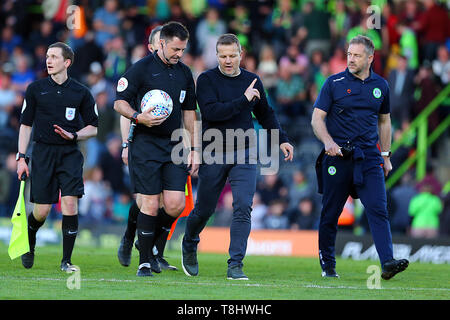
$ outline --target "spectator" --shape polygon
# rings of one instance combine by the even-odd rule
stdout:
[[[393,211],[391,215],[391,229],[393,233],[406,234],[408,233],[411,219],[409,213],[409,206],[411,199],[417,195],[417,191],[414,187],[414,183],[413,178],[410,172],[408,172],[402,176],[400,185],[393,188],[391,192],[391,197],[393,204]]]
[[[434,168],[432,165],[428,164],[426,170],[426,174],[424,178],[419,182],[418,182],[416,186],[416,190],[419,191],[425,186],[429,187],[432,194],[436,196],[440,196],[442,191],[442,185],[435,175]]]
[[[276,90],[276,98],[277,104],[281,113],[288,117],[297,117],[305,113],[304,108],[304,101],[306,97],[305,84],[302,78],[298,75],[292,73],[291,69],[287,66],[280,66],[279,73],[279,79]]]
[[[413,70],[409,69],[407,59],[405,56],[399,56],[397,67],[389,73],[388,81],[390,89],[391,116],[394,123],[394,126],[398,128],[403,121],[409,121],[411,116],[412,110],[415,102],[414,97],[415,86],[414,81],[414,74]]]
[[[106,58],[104,64],[105,72],[105,76],[109,81],[113,83],[117,83],[121,75],[126,71],[127,65],[127,53],[124,47],[124,41],[122,37],[118,36],[112,39],[107,43],[106,48]]]
[[[289,204],[288,209],[290,210],[298,206],[301,200],[305,198],[311,197],[315,191],[312,186],[306,178],[304,173],[301,169],[296,169],[292,174],[293,179],[292,184],[289,189],[289,194],[288,196],[289,200]]]
[[[52,20],[43,20],[39,26],[39,30],[35,30],[30,34],[29,41],[26,42],[30,50],[33,50],[36,46],[43,45],[46,49],[50,45],[58,41],[56,35],[54,31],[54,26]]]
[[[441,215],[440,222],[440,226],[439,233],[440,235],[449,237],[450,235],[450,185],[450,181],[448,181],[444,187],[443,190],[442,194],[443,204],[443,211]]]
[[[209,69],[215,67],[217,64],[216,49],[215,47],[218,37],[226,32],[227,28],[225,23],[220,17],[219,12],[216,8],[210,7],[207,11],[204,18],[200,21],[196,29],[197,47],[203,59],[206,68]]]
[[[267,229],[289,229],[289,220],[285,211],[285,202],[280,199],[275,199],[269,204],[266,216],[263,219],[264,227]]]
[[[436,82],[429,62],[424,62],[420,67],[418,72],[414,79],[416,85],[419,90],[420,94],[420,98],[417,100],[413,109],[413,116],[414,118],[420,114],[438,94],[440,90],[438,83]],[[430,133],[437,127],[440,122],[439,115],[436,109],[428,118],[428,129]]]
[[[267,45],[262,47],[260,52],[259,63],[257,68],[257,72],[261,79],[265,88],[268,92],[270,97],[273,98],[275,94],[276,87],[278,78],[278,67],[275,54],[271,46]]]
[[[397,25],[397,32],[401,35],[399,40],[400,50],[400,55],[406,56],[408,63],[408,68],[415,70],[418,68],[419,64],[418,41],[416,36],[413,30],[401,23]]]
[[[216,211],[214,219],[214,226],[218,226],[227,227],[231,225],[231,222],[233,214],[233,198],[232,193],[233,192],[229,191],[223,195],[223,202],[222,204]]]
[[[17,165],[14,153],[9,153],[6,157],[5,165],[0,168],[0,217],[11,217],[18,197],[20,184],[19,180],[17,178]]]
[[[95,32],[95,41],[98,46],[102,48],[105,47],[106,43],[111,40],[115,37],[119,35],[120,16],[117,10],[118,8],[118,4],[117,0],[106,0],[103,7],[97,9],[94,14],[93,21],[93,25]]]
[[[101,167],[95,167],[85,171],[85,195],[79,200],[79,213],[83,223],[93,226],[94,228],[102,223],[108,215],[108,212],[111,208],[111,198],[112,194],[110,186],[103,179],[103,173]]]
[[[314,201],[311,198],[307,197],[301,199],[297,204],[297,206],[292,209],[288,214],[289,218],[290,228],[294,230],[316,230],[318,225],[318,217],[315,211]]]
[[[287,47],[286,54],[280,58],[279,67],[284,68],[285,67],[290,70],[292,74],[299,75],[305,75],[308,70],[308,57],[304,54],[300,52],[298,46],[292,44]]]
[[[99,163],[101,168],[103,172],[104,178],[110,185],[115,198],[120,194],[126,191],[125,184],[124,176],[123,163],[121,158],[121,154],[122,150],[121,148],[122,142],[120,137],[114,133],[110,133],[106,144],[107,150],[101,154]]]
[[[448,48],[444,45],[440,45],[437,52],[437,57],[432,63],[432,68],[435,75],[439,78],[442,85],[447,85],[450,81],[450,63],[449,52]]]
[[[411,237],[435,238],[438,234],[439,226],[439,215],[443,209],[441,201],[439,197],[431,193],[431,188],[427,185],[423,185],[420,190],[420,193],[413,197],[409,205],[409,214],[413,217],[411,227]]]
[[[335,43],[340,47],[345,45],[345,41],[346,35],[351,25],[351,21],[347,9],[346,5],[344,0],[336,0],[336,8],[334,13],[330,19],[330,30]]]
[[[330,42],[331,38],[330,23],[330,17],[328,13],[323,10],[316,8],[314,2],[310,1],[304,5],[304,28],[307,36],[307,40],[305,49],[305,53],[310,57],[314,51],[319,50],[322,52],[327,59],[330,55]]]
[[[31,82],[35,80],[35,75],[29,66],[29,62],[27,58],[24,54],[15,56],[15,70],[12,75],[11,79],[11,83],[12,87],[15,91],[25,92],[27,87]]]
[[[130,194],[125,192],[126,193],[121,193],[117,198],[115,202],[114,200],[112,211],[112,219],[114,222],[123,224],[127,222],[130,208],[132,203],[131,200],[131,196]]]
[[[85,76],[89,73],[91,64],[95,62],[102,64],[105,58],[103,48],[97,45],[95,41],[95,33],[89,30],[85,35],[83,44],[75,50],[75,54],[76,58],[72,66],[69,70],[72,76],[81,82],[85,82]]]
[[[0,93],[0,129],[4,128],[8,124],[11,111],[15,101],[15,92],[12,87],[11,78],[11,74],[2,72],[1,76]]]
[[[234,14],[232,19],[229,23],[229,28],[231,32],[235,34],[238,38],[243,48],[248,48],[250,43],[250,33],[252,25],[249,16],[248,11],[243,2],[237,2],[234,8],[233,7]]]
[[[344,48],[340,46],[338,46],[337,48],[336,46],[334,53],[330,59],[329,62],[330,73],[333,74],[337,73],[342,72],[347,68],[347,58],[346,53]]]
[[[263,220],[267,213],[267,206],[261,201],[261,197],[259,193],[255,192],[253,200],[251,218],[251,229],[254,230],[264,229],[264,224]]]
[[[272,201],[276,199],[281,199],[285,200],[288,194],[288,190],[281,179],[279,178],[278,174],[274,173],[275,174],[264,175],[261,181],[257,185],[257,192],[261,195],[261,199],[264,204],[267,205]]]
[[[0,43],[0,51],[4,52],[8,55],[12,55],[13,52],[16,47],[22,45],[23,41],[21,36],[14,33],[14,29],[11,26],[7,25],[2,29]]]
[[[423,59],[431,62],[435,59],[438,46],[445,43],[445,42],[449,36],[450,25],[448,13],[443,7],[436,3],[436,0],[425,0],[424,3],[426,9],[416,26],[418,30],[423,34]]]

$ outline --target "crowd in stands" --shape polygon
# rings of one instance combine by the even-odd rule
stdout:
[[[113,110],[116,82],[129,66],[147,54],[148,36],[153,28],[173,19],[186,25],[190,33],[190,39],[183,61],[191,68],[195,80],[201,72],[216,65],[215,43],[219,35],[228,32],[236,33],[245,50],[241,66],[261,76],[270,103],[295,147],[295,163],[282,165],[278,173],[259,176],[252,214],[252,229],[317,229],[321,205],[315,181],[314,162],[322,146],[314,136],[309,123],[314,102],[326,78],[346,68],[346,42],[355,35],[362,34],[372,39],[376,48],[372,69],[389,81],[392,120],[395,139],[408,127],[410,123],[450,81],[450,28],[448,2],[435,0],[351,0],[265,0],[253,1],[207,0],[90,0],[69,1],[29,0],[22,1],[5,0],[0,3],[0,188],[0,216],[9,217],[17,197],[18,184],[14,156],[16,152],[21,109],[26,88],[32,81],[46,76],[46,47],[59,40],[68,44],[75,50],[75,61],[68,74],[90,88],[98,106],[99,120],[98,136],[81,145],[85,154],[85,196],[80,200],[79,213],[89,223],[125,223],[132,197],[130,193],[128,171],[121,159],[121,139],[119,133],[119,115]],[[403,176],[402,181],[388,191],[393,232],[418,236],[450,235],[449,183],[438,180],[431,167],[426,179],[417,185],[411,172]],[[229,225],[232,213],[232,196],[228,185],[222,194],[213,225]],[[429,131],[433,130],[448,113],[448,108],[440,107],[429,117]],[[399,149],[393,160],[394,167],[402,162],[411,151],[413,144]],[[352,224],[364,227],[363,212]],[[51,217],[58,218],[56,205]],[[429,157],[437,157],[435,151]]]

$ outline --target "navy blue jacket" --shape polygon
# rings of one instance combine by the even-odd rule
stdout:
[[[386,80],[372,71],[369,77],[363,81],[353,75],[346,69],[345,71],[331,76],[325,82],[314,105],[314,107],[327,112],[326,121],[327,130],[335,142],[340,145],[348,141],[361,148],[368,148],[376,146],[378,139],[378,115],[390,113],[389,88]]]
[[[241,73],[235,77],[230,77],[223,75],[217,67],[204,72],[198,77],[196,95],[202,118],[202,127],[203,131],[212,128],[219,129],[225,135],[226,129],[242,129],[245,131],[254,127],[253,123],[252,112],[263,128],[268,130],[275,129],[280,130],[280,143],[288,142],[288,138],[284,131],[282,130],[273,110],[268,104],[263,85],[261,81],[257,75],[241,68]],[[255,101],[249,102],[244,94],[245,91],[255,78],[257,78],[254,88],[259,90],[261,98]]]

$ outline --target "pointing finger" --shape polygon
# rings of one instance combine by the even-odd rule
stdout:
[[[257,78],[255,78],[250,85],[249,88],[253,88],[253,87],[255,84],[257,80]]]

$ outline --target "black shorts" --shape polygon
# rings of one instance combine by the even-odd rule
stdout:
[[[146,134],[137,134],[129,147],[129,164],[130,180],[133,192],[148,195],[160,194],[164,190],[180,191],[184,192],[188,174],[188,169],[186,163],[174,164],[171,159],[171,153],[174,145],[170,142],[170,139]]]
[[[31,158],[31,192],[30,201],[34,203],[43,204],[49,204],[58,203],[60,191],[62,196],[73,196],[82,197],[84,194],[83,171],[83,156],[77,145],[52,145],[36,142],[34,145]]]

